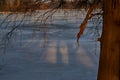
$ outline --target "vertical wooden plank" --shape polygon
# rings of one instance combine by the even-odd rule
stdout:
[[[99,64],[98,79],[99,80],[120,80],[120,76],[119,78],[120,74],[120,36],[119,38],[120,30],[120,23],[119,25],[120,19],[120,0],[104,0],[104,9],[103,24],[103,31],[102,35],[101,48],[100,60]]]

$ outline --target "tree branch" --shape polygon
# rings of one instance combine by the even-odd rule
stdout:
[[[77,42],[79,46],[79,40],[85,29],[88,21],[90,19],[90,15],[95,8],[96,8],[98,3],[99,3],[99,0],[96,0],[93,4],[89,9],[86,15],[86,16],[83,21],[81,25],[80,26],[80,30],[77,35]],[[91,17],[92,17],[92,16],[91,15]]]

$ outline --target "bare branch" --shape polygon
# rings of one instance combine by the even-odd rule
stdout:
[[[99,3],[99,0],[96,0],[94,3],[89,9],[86,15],[86,16],[83,21],[81,25],[80,26],[80,30],[77,35],[77,42],[79,45],[79,39],[83,33],[86,27],[87,23],[90,18],[90,15],[95,8],[96,8],[98,3]]]

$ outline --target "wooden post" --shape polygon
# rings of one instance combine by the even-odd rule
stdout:
[[[120,80],[120,0],[103,0],[104,5],[103,24],[103,30],[101,42],[101,49],[100,60],[99,65],[98,76],[98,80]]]

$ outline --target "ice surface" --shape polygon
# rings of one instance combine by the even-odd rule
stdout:
[[[0,55],[0,64],[2,64],[0,71],[0,80],[96,80],[97,76],[98,64],[99,59],[100,43],[96,41],[95,33],[93,32],[96,30],[91,27],[88,26],[92,24],[89,24],[80,40],[80,45],[78,46],[76,42],[76,35],[79,30],[79,24],[82,20],[75,18],[73,19],[72,17],[66,20],[63,20],[67,18],[57,18],[53,20],[52,24],[47,23],[45,26],[47,28],[42,28],[43,24],[42,26],[39,22],[38,25],[31,24],[24,21],[24,25],[21,26],[18,30],[14,32],[14,36],[13,39],[9,45],[6,50],[6,54],[2,53],[2,48],[1,46]],[[4,35],[9,29],[7,30],[1,29],[1,35]],[[7,24],[6,23],[1,25],[3,26]],[[4,59],[4,62],[1,60]],[[55,16],[57,16],[57,12]],[[22,16],[21,14],[19,17]],[[63,13],[64,12],[60,13],[63,14]]]

